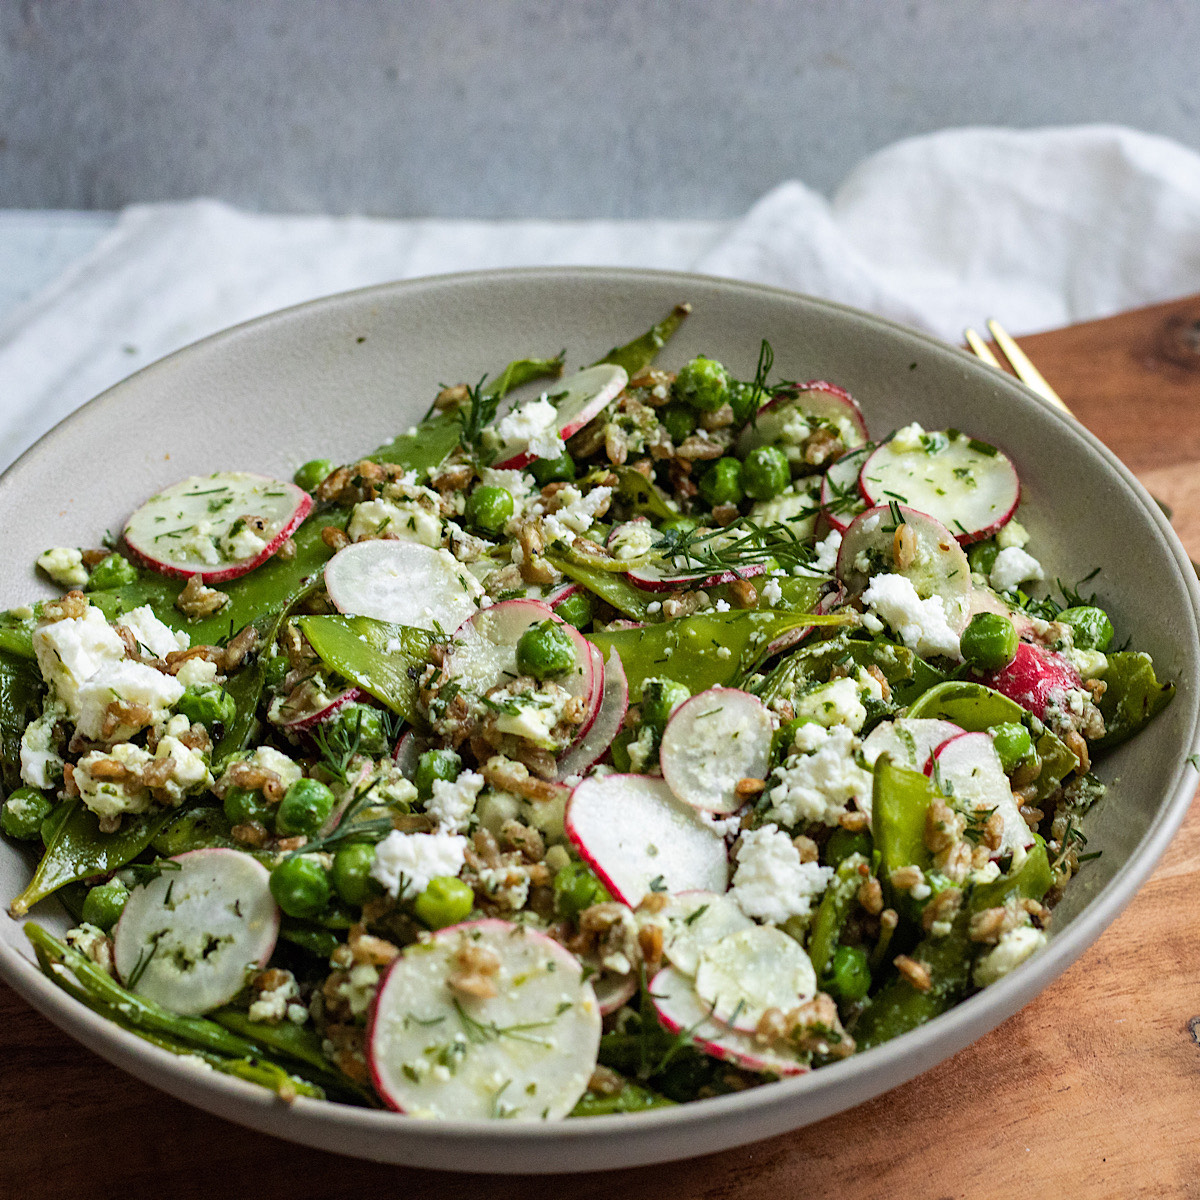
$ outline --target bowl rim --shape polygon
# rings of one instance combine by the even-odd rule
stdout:
[[[292,1107],[296,1131],[273,1127],[268,1131],[301,1142],[312,1123],[434,1143],[477,1141],[533,1146],[582,1142],[681,1129],[799,1102],[841,1085],[841,1100],[778,1128],[793,1128],[844,1110],[907,1081],[995,1028],[1067,970],[1119,915],[1149,875],[1186,816],[1196,786],[1186,755],[1200,753],[1200,708],[1194,701],[1190,731],[1155,817],[1125,863],[1042,952],[1016,972],[963,1001],[934,1020],[891,1041],[809,1073],[740,1092],[637,1113],[584,1117],[561,1122],[413,1121],[389,1110],[376,1110],[299,1097]],[[1200,630],[1200,583],[1174,530],[1136,477],[1097,437],[1071,417],[1048,406],[1021,382],[926,332],[844,304],[769,285],[685,272],[613,267],[523,267],[427,276],[385,283],[319,297],[222,329],[144,366],[85,403],[37,439],[0,476],[0,485],[20,466],[58,438],[81,411],[108,407],[133,380],[167,369],[182,357],[219,352],[223,346],[324,309],[437,290],[571,279],[678,286],[682,291],[700,284],[727,292],[774,298],[837,313],[908,340],[935,357],[952,360],[1006,394],[1007,402],[1035,406],[1070,438],[1080,439],[1134,494],[1144,515],[1166,542],[1190,600],[1191,637]],[[274,1094],[245,1081],[195,1067],[87,1009],[48,980],[28,957],[0,941],[0,976],[37,1010],[81,1043],[149,1083],[211,1111],[237,1109],[237,1119],[257,1129],[266,1128],[255,1116],[279,1105]],[[685,1156],[650,1154],[613,1163],[613,1167]],[[775,1132],[771,1129],[722,1144],[742,1144]],[[202,1100],[191,1094],[202,1079],[211,1095]],[[985,1011],[988,1031],[972,1028]],[[881,1090],[876,1076],[890,1080]]]

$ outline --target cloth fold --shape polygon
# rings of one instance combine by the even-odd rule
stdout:
[[[390,280],[455,271],[519,265],[603,265],[682,269],[767,283],[862,307],[958,342],[963,327],[995,314],[1017,333],[1054,327],[1200,291],[1200,156],[1168,140],[1112,125],[1024,131],[979,128],[951,130],[901,142],[865,160],[828,200],[796,180],[779,184],[738,221],[462,221],[274,216],[243,213],[213,200],[130,207],[93,250],[8,318],[0,329],[0,465],[4,465],[80,404],[149,361],[231,324],[318,296]]]

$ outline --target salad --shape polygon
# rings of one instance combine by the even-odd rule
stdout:
[[[24,927],[47,977],[91,1009],[190,1062],[295,1096],[381,1106],[419,1117],[549,1119],[647,1109],[738,1090],[819,1068],[912,1030],[1017,968],[1045,944],[1055,902],[1090,858],[1081,818],[1105,794],[1092,760],[1145,726],[1173,697],[1147,655],[1121,643],[1089,582],[1055,582],[1019,519],[1020,475],[1005,451],[955,429],[872,431],[853,396],[833,382],[776,380],[767,342],[750,381],[702,355],[669,372],[654,361],[689,311],[682,304],[651,330],[569,377],[559,357],[513,361],[494,378],[443,387],[420,423],[357,463],[306,462],[290,482],[241,471],[186,479],[150,498],[96,548],[52,547],[37,562],[64,595],[0,615],[0,828],[31,851],[29,885],[9,903],[15,918],[55,896],[76,922],[61,939],[32,919]],[[542,394],[512,402],[509,392],[540,380]]]

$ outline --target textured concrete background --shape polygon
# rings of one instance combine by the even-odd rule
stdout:
[[[727,216],[739,214],[771,185],[791,177],[830,191],[864,155],[902,137],[952,125],[1113,121],[1168,135],[1200,149],[1200,4],[1181,0],[632,0],[0,0],[0,207],[117,208],[130,202],[211,195],[254,209],[409,216]]]

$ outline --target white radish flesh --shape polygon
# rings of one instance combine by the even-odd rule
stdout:
[[[603,757],[622,728],[628,707],[628,684],[620,657],[615,651],[611,651],[607,663],[601,662],[603,685],[600,706],[591,724],[558,761],[557,779],[560,783],[573,775],[582,775]],[[593,653],[599,658],[600,651],[593,646]]]
[[[785,1049],[761,1045],[753,1035],[739,1032],[712,1018],[710,1008],[701,1001],[691,979],[675,968],[668,966],[659,971],[652,980],[649,989],[660,1023],[671,1033],[686,1032],[697,1047],[714,1058],[754,1072],[788,1076],[804,1074],[810,1069]]]
[[[347,704],[366,698],[362,690],[352,686],[335,696],[315,710],[303,709],[297,712],[284,708],[280,710],[280,726],[294,733],[310,730],[333,716]]]
[[[923,434],[919,441],[888,441],[879,446],[863,465],[859,481],[860,492],[869,505],[885,504],[890,497],[928,515],[950,528],[964,545],[991,536],[1010,520],[1020,500],[1020,484],[1014,464],[1001,451],[955,430]]]
[[[245,986],[248,969],[266,964],[275,948],[281,913],[269,891],[269,870],[248,854],[230,848],[205,848],[180,855],[153,880],[132,888],[114,932],[114,960],[119,976],[129,989],[183,1016],[201,1015],[228,1002]]]
[[[444,549],[435,549],[410,541],[374,539],[348,545],[328,560],[323,577],[331,600],[339,612],[432,631],[438,626],[447,631],[457,628],[476,611],[483,590],[473,576]]]
[[[741,690],[715,687],[690,698],[673,713],[664,730],[660,750],[660,762],[664,778],[676,797],[701,810],[726,815],[742,807],[746,798],[737,793],[737,784],[745,778],[764,779],[768,770],[773,729],[770,714],[759,699]]]
[[[595,1066],[601,1028],[600,1007],[577,959],[552,939],[530,929],[498,920],[483,920],[442,929],[428,940],[409,945],[395,960],[379,988],[367,1036],[367,1057],[377,1091],[391,1107],[414,1116],[461,1120],[505,1118],[527,1120],[565,1118],[583,1093]],[[454,979],[470,974],[469,962],[483,958],[497,966],[488,976],[496,995],[485,998],[451,986]]]
[[[601,1014],[606,1015],[616,1011],[636,994],[638,985],[637,976],[633,973],[618,975],[607,972],[603,972],[592,978],[592,984]]]
[[[894,721],[885,721],[878,725],[862,743],[862,756],[867,765],[872,767],[882,754],[887,753],[899,765],[915,771],[924,771],[934,750],[944,742],[964,731],[949,721],[930,718],[900,718]]]
[[[774,926],[754,925],[704,946],[700,951],[695,980],[696,993],[717,1019],[744,1033],[753,1033],[764,1013],[771,1008],[788,1011],[811,999],[817,991],[816,975],[810,959],[798,942]]]
[[[130,516],[123,535],[132,556],[143,565],[162,574],[183,579],[197,574],[204,583],[219,583],[234,579],[261,565],[278,551],[312,509],[312,497],[294,484],[247,472],[225,472],[203,477],[189,477],[150,498]]]
[[[844,533],[853,519],[867,507],[859,489],[859,478],[863,464],[874,449],[873,444],[869,443],[844,454],[829,467],[822,480],[820,498],[824,518],[832,528]]]
[[[555,426],[559,440],[565,441],[595,417],[623,391],[628,382],[628,375],[622,367],[611,364],[597,364],[553,385],[547,391],[546,396],[557,412]],[[537,456],[530,447],[527,439],[517,438],[501,446],[496,455],[498,469],[520,469],[532,462]]]
[[[735,902],[717,893],[696,891],[671,896],[660,915],[665,922],[663,952],[668,961],[685,974],[695,976],[703,949],[728,935],[752,928],[754,923]]]
[[[935,750],[929,769],[936,786],[947,795],[954,807],[964,813],[992,810],[1000,815],[1003,823],[1000,847],[992,852],[992,857],[997,858],[1033,845],[1034,838],[1021,814],[992,738],[988,732],[964,732],[950,738]]]
[[[728,863],[724,837],[704,822],[692,807],[677,799],[663,781],[642,775],[615,775],[587,778],[575,788],[567,805],[564,825],[568,837],[615,898],[634,908],[653,890],[671,893],[698,890],[726,892],[728,884]]]
[[[645,591],[668,592],[682,588],[711,587],[762,574],[767,570],[767,565],[762,563],[750,563],[739,566],[737,570],[681,570],[677,565],[663,566],[648,563],[627,571],[627,578],[636,586]]]
[[[752,450],[763,445],[773,445],[782,450],[795,467],[805,467],[804,442],[815,432],[823,429],[836,434],[845,449],[853,449],[867,441],[866,425],[857,402],[844,389],[825,381],[809,381],[794,392],[784,393],[759,409],[753,422],[744,428],[737,442],[737,455],[743,458]]]

